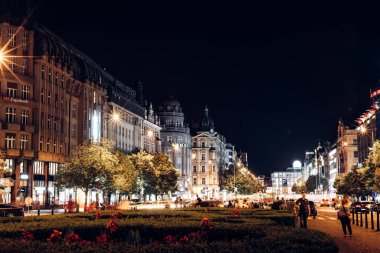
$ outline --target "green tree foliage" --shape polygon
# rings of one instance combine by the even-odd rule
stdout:
[[[153,157],[152,162],[155,174],[154,186],[156,193],[157,194],[161,195],[169,192],[174,191],[177,189],[178,174],[176,169],[174,167],[167,154],[163,153],[156,153]]]
[[[376,172],[380,167],[380,141],[378,140],[376,141],[375,141],[372,148],[370,148],[370,152],[368,158],[365,163],[365,166],[363,170],[363,176],[362,180],[365,185],[365,193],[367,194],[371,194],[372,190],[377,192],[380,193],[380,181],[376,176]]]
[[[341,194],[354,195],[358,197],[364,193],[366,192],[366,188],[365,184],[363,180],[363,173],[355,167],[351,172],[347,173],[347,174],[337,178],[336,179],[334,183],[334,188],[336,188],[338,193]]]
[[[11,177],[11,174],[9,170],[10,169],[6,169],[7,165],[5,161],[1,159],[0,160],[0,189],[5,189],[6,187],[7,182],[9,182],[13,181]]]
[[[60,187],[71,188],[78,187],[85,193],[85,204],[88,205],[88,192],[91,190],[100,190],[105,191],[109,190],[113,182],[112,179],[112,175],[118,162],[117,158],[109,150],[109,144],[104,141],[97,144],[86,142],[74,148],[72,157],[70,162],[64,164],[55,177],[56,185]]]
[[[235,175],[235,180],[234,177],[234,173],[233,169],[231,170],[225,171],[224,175],[223,176],[222,185],[223,189],[227,190],[231,192],[234,192],[234,185],[235,185],[237,189],[237,193],[242,194],[253,194],[262,191],[262,187],[258,180],[256,179],[250,174],[244,171],[243,168],[236,168]]]
[[[327,190],[328,188],[328,179],[325,177],[321,175],[312,175],[310,176],[309,176],[305,184],[307,193],[308,192],[314,192],[317,187],[317,185],[322,185],[323,190]]]
[[[132,192],[134,184],[137,182],[138,176],[138,172],[135,167],[133,163],[130,155],[127,155],[121,152],[116,152],[115,154],[118,160],[118,164],[115,166],[113,176],[113,183],[115,190],[116,190],[123,194],[129,194]]]
[[[153,184],[155,176],[152,161],[153,156],[141,150],[137,153],[131,155],[131,160],[138,174],[138,178],[134,185],[133,186],[133,192],[139,194],[144,190],[144,193],[154,193],[154,188],[150,186]]]
[[[296,183],[294,183],[291,190],[297,194],[302,194],[300,193],[305,192],[307,191],[306,186],[306,184],[301,181],[303,180],[299,179],[298,179]]]

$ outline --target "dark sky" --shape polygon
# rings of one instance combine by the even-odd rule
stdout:
[[[369,89],[377,87],[379,77],[380,29],[379,9],[365,1],[323,5],[321,1],[259,1],[268,3],[243,3],[231,0],[227,5],[220,2],[194,1],[129,1],[45,0],[40,7],[38,20],[68,42],[92,58],[116,77],[127,83],[133,83],[138,77],[142,80],[146,97],[155,102],[162,96],[172,95],[179,99],[189,120],[200,117],[207,103],[216,125],[216,130],[226,136],[227,140],[248,153],[250,166],[258,175],[285,168],[295,159],[303,159],[305,150],[314,149],[319,141],[333,141],[336,137],[337,122],[341,116],[349,125],[369,104]]]

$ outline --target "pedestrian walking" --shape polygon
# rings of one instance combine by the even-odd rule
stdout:
[[[340,220],[342,227],[344,235],[344,237],[347,237],[347,233],[346,228],[348,229],[350,237],[352,237],[352,231],[350,219],[351,219],[351,214],[349,210],[351,205],[349,201],[348,200],[348,196],[346,195],[344,195],[342,199],[341,204],[338,210],[338,219]]]
[[[298,213],[300,220],[300,227],[303,228],[307,228],[307,221],[308,217],[310,214],[310,209],[309,202],[306,198],[306,192],[302,192],[302,197],[300,198],[296,201],[296,205],[298,205],[299,213]]]

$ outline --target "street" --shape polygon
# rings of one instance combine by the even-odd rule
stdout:
[[[313,218],[309,218],[308,223],[309,229],[313,229],[321,231],[326,233],[330,235],[333,239],[339,248],[340,252],[348,252],[353,253],[358,252],[380,252],[380,244],[377,242],[380,238],[380,232],[376,232],[376,221],[375,224],[375,231],[370,229],[370,222],[368,230],[364,228],[364,222],[362,227],[351,224],[353,232],[354,237],[350,238],[350,237],[345,238],[342,229],[340,221],[337,218],[337,212],[334,208],[330,207],[317,207],[318,211],[318,214],[315,220]],[[364,214],[363,217],[364,220]]]

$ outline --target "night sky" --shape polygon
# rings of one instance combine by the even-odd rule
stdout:
[[[273,171],[286,168],[295,159],[304,159],[304,151],[314,149],[320,141],[334,141],[339,117],[351,124],[369,106],[369,90],[379,86],[380,48],[380,18],[376,6],[371,6],[366,2],[322,5],[320,1],[301,1],[291,5],[289,1],[243,4],[237,1],[230,1],[228,5],[217,2],[177,1],[105,1],[63,0],[45,1],[39,7],[37,20],[90,57],[116,77],[132,86],[137,78],[143,81],[145,97],[156,103],[161,97],[171,95],[179,99],[189,122],[200,118],[206,103],[215,122],[217,130],[240,149],[248,152],[249,166],[257,174],[269,174]]]

